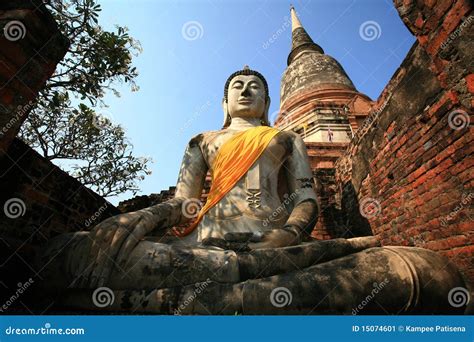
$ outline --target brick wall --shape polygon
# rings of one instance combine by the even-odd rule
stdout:
[[[340,195],[341,206],[352,226],[363,224],[368,225],[374,234],[379,237],[384,245],[408,245],[429,248],[447,256],[457,265],[472,287],[474,283],[474,214],[472,207],[474,196],[473,163],[473,127],[469,124],[472,119],[473,68],[472,57],[474,50],[472,10],[468,1],[436,1],[410,1],[394,1],[403,20],[418,40],[381,95],[364,128],[359,130],[345,154],[336,164],[336,178]]]
[[[0,203],[2,209],[0,219],[0,300],[3,304],[17,290],[18,284],[25,283],[31,277],[38,283],[43,279],[35,261],[37,255],[48,239],[64,232],[77,231],[90,228],[96,223],[109,216],[119,213],[118,209],[101,197],[61,170],[15,137],[21,125],[26,118],[40,89],[55,70],[56,65],[64,55],[68,46],[68,41],[60,32],[50,13],[46,9],[41,0],[1,0],[0,5]],[[31,313],[32,305],[24,306],[28,298],[23,296],[9,308],[9,313],[16,312]],[[41,300],[41,294],[29,289],[28,294],[36,301]],[[37,313],[42,313],[45,308],[41,308]],[[14,26],[13,32],[7,28]]]
[[[54,71],[57,64],[63,57],[68,47],[68,40],[59,31],[55,22],[41,0],[1,0],[0,5],[0,155],[4,153],[16,135],[21,125],[27,116],[39,91]]]
[[[17,282],[23,282],[31,276],[38,280],[41,276],[35,262],[37,254],[49,239],[61,233],[91,229],[95,224],[108,217],[120,213],[117,209],[103,198],[51,163],[18,139],[14,139],[5,155],[0,158],[0,204],[2,208],[2,216],[0,220],[0,263],[1,267],[0,292],[5,289],[1,287],[15,288]]]

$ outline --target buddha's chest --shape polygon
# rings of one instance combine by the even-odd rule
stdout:
[[[260,169],[270,171],[282,164],[292,151],[292,146],[291,137],[284,132],[280,132],[274,137],[272,139],[259,158],[257,163],[260,165]],[[201,148],[205,159],[211,173],[212,175],[214,161],[219,152],[222,145],[232,137],[236,133],[228,132],[224,132],[211,137],[210,137],[202,142]],[[240,152],[239,151],[235,151],[236,155]]]
[[[267,217],[278,208],[282,205],[278,193],[279,175],[281,167],[292,151],[292,143],[291,136],[284,132],[280,132],[275,136],[270,141],[263,152],[253,164],[247,169],[245,173],[214,207],[209,210],[208,216],[223,219],[235,218],[244,215],[253,219],[262,220]],[[220,150],[219,149],[233,134],[222,134],[207,142],[203,149],[203,153],[208,164],[211,176],[213,176],[213,163]],[[285,217],[286,211],[282,208],[275,217],[278,222]],[[235,156],[236,160],[245,159],[242,155],[242,151],[235,151]],[[236,163],[234,166],[239,169],[240,164]],[[226,172],[227,176],[233,172]]]

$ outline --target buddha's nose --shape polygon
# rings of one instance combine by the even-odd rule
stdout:
[[[246,97],[250,97],[251,95],[251,93],[248,86],[244,87],[242,92],[241,95],[241,96]]]

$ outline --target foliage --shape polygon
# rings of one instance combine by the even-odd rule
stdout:
[[[112,196],[127,191],[137,192],[138,188],[137,181],[143,179],[146,174],[150,174],[147,165],[151,160],[133,156],[132,151],[133,147],[126,138],[122,126],[112,123],[112,115],[107,112],[104,97],[109,93],[121,96],[116,87],[120,84],[129,84],[133,92],[138,90],[135,80],[138,75],[136,68],[132,65],[132,58],[142,51],[139,42],[130,36],[126,27],[116,25],[113,31],[104,31],[98,23],[101,7],[95,0],[66,0],[64,1],[52,1],[46,4],[55,18],[61,31],[71,42],[65,57],[58,65],[55,73],[47,82],[20,133],[20,137],[50,160],[67,160],[73,176],[103,196]]]

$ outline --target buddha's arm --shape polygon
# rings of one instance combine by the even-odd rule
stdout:
[[[287,222],[284,228],[293,232],[299,236],[305,231],[310,233],[316,222],[318,217],[318,206],[316,194],[314,188],[314,183],[306,147],[303,140],[300,136],[295,134],[292,146],[293,146],[292,152],[284,164],[288,181],[289,196],[293,199],[293,209]]]
[[[289,197],[292,198],[293,209],[285,225],[280,229],[275,229],[265,232],[261,242],[254,243],[250,243],[249,247],[254,249],[259,248],[268,248],[281,247],[293,245],[300,243],[302,239],[303,232],[308,231],[314,227],[318,216],[318,206],[314,189],[311,169],[310,169],[308,157],[304,143],[299,135],[295,134],[292,137],[291,152],[283,166],[285,169],[288,182]]]
[[[154,214],[155,216],[160,217],[160,223],[158,228],[162,228],[171,227],[180,224],[185,223],[191,219],[191,215],[184,215],[182,211],[187,209],[182,207],[185,201],[190,201],[190,207],[194,201],[199,202],[202,192],[208,168],[201,150],[200,143],[202,139],[202,133],[191,139],[187,147],[182,161],[177,183],[176,190],[174,198],[165,202],[146,209]]]
[[[93,287],[102,286],[107,280],[115,264],[123,268],[128,259],[129,254],[142,239],[153,230],[165,228],[186,222],[188,218],[182,213],[183,203],[188,199],[199,199],[201,194],[207,171],[207,166],[205,162],[199,144],[203,135],[198,135],[191,140],[186,150],[179,175],[175,197],[163,203],[133,212],[123,214],[112,217],[100,223],[91,230],[90,235],[92,242],[89,253],[91,258],[84,258],[83,263],[78,269],[76,276],[79,281],[79,285]]]

